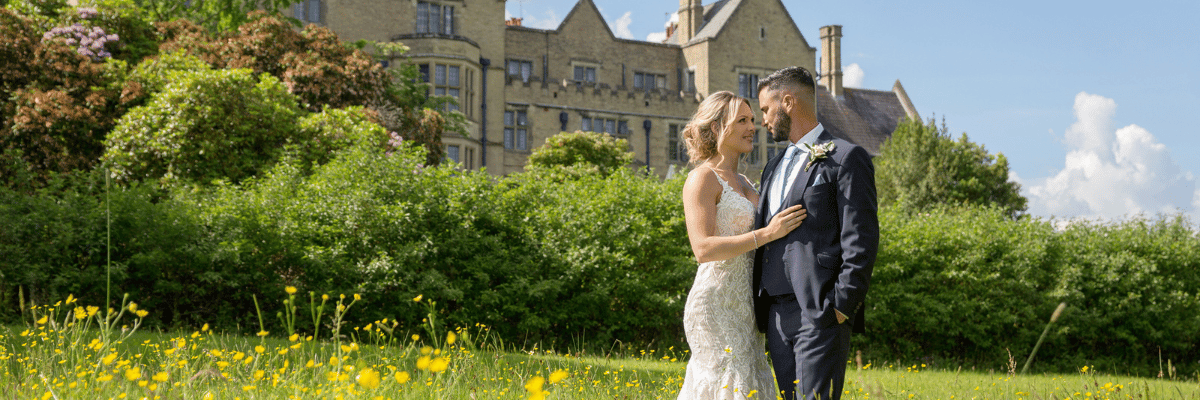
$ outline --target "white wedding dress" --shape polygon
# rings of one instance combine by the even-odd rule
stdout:
[[[775,399],[777,392],[772,371],[767,361],[764,335],[758,331],[755,324],[751,295],[752,251],[724,261],[705,262],[699,265],[695,280],[687,299],[683,320],[691,356],[678,400],[692,400]],[[730,236],[748,232],[752,227],[755,208],[751,202],[733,189],[717,175],[723,190],[717,205],[715,235]]]

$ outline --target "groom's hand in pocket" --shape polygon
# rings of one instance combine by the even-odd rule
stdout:
[[[785,209],[776,214],[765,228],[768,241],[772,241],[777,240],[785,236],[800,225],[807,216],[807,210],[801,205],[796,205]]]

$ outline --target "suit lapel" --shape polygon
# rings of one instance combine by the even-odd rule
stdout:
[[[788,201],[784,204],[798,204],[800,198],[801,200],[810,186],[809,183],[813,175],[817,170],[823,161],[819,161],[806,170],[804,169],[812,155],[807,150],[805,156],[796,167],[801,169],[800,173],[792,183],[792,188],[786,197]],[[813,145],[816,146],[832,140],[832,138],[827,131],[822,131]]]

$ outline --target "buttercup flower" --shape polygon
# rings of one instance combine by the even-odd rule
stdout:
[[[560,369],[550,374],[549,380],[551,384],[556,384],[560,382],[568,376],[567,372],[561,369]]]
[[[377,388],[380,384],[380,380],[379,373],[373,369],[367,368],[360,372],[356,378],[356,382],[360,385],[366,388],[371,389]]]

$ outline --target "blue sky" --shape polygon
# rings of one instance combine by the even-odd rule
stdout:
[[[944,118],[954,136],[966,132],[971,140],[1008,157],[1013,179],[1022,184],[1022,193],[1030,199],[1030,213],[1042,216],[1120,219],[1136,213],[1152,214],[1182,210],[1200,222],[1200,195],[1196,182],[1200,175],[1200,109],[1200,23],[1200,2],[1155,0],[1139,2],[1086,1],[912,1],[848,0],[833,2],[786,0],[782,1],[811,46],[820,48],[818,27],[833,24],[843,25],[843,67],[848,85],[887,90],[899,78],[923,118]],[[658,31],[680,4],[676,0],[594,0],[616,35],[641,40]],[[554,29],[575,4],[574,0],[507,0],[508,14],[525,17],[524,25]]]

